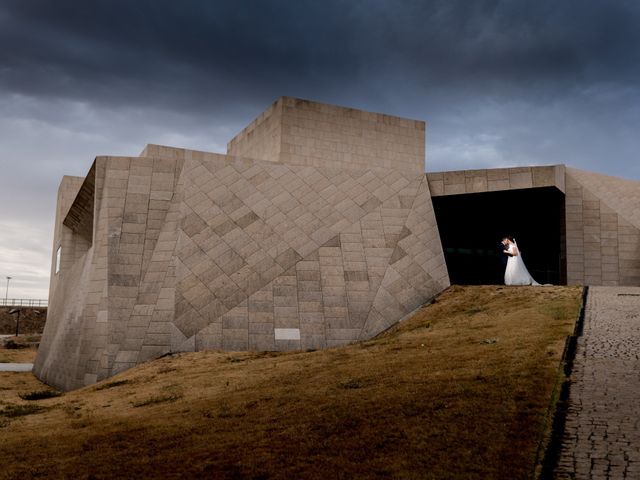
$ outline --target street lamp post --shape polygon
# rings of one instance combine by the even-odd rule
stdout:
[[[11,310],[8,313],[12,315],[17,313],[16,327],[15,336],[18,337],[19,335],[19,326],[21,310],[20,308],[16,308]]]
[[[10,281],[12,277],[8,276],[6,276],[6,280],[7,280],[6,284],[5,301],[5,305],[7,305],[8,297],[8,293],[9,281]]]

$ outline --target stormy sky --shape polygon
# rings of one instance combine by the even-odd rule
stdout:
[[[5,276],[10,275],[9,297],[47,298],[55,197],[62,174],[85,175],[95,155],[137,155],[147,142],[220,152],[225,152],[226,142],[280,95],[286,95],[427,120],[427,171],[562,163],[615,176],[639,179],[640,115],[640,2],[633,0],[486,0],[232,0],[166,0],[0,0],[0,293],[5,294]]]

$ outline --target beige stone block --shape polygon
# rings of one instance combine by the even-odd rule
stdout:
[[[465,188],[466,192],[471,193],[480,192],[484,192],[488,190],[488,181],[486,175],[476,176],[469,177],[465,179]]]
[[[131,363],[135,364],[137,360],[139,353],[139,351],[135,350],[137,351],[119,351],[116,356],[115,361],[119,363]]]
[[[466,188],[464,183],[459,184],[455,184],[447,185],[445,182],[444,189],[444,194],[446,195],[450,195],[461,194],[466,193]]]
[[[529,188],[533,187],[533,180],[531,171],[528,169],[525,171],[519,171],[516,169],[511,169],[510,171],[509,178],[510,188],[514,189]]]
[[[506,169],[488,169],[490,170],[486,170],[487,179],[489,182],[493,181],[508,180],[509,178],[509,171]]]
[[[353,341],[357,340],[360,333],[360,329],[336,328],[328,329],[326,335],[328,343],[332,341],[345,342]],[[337,343],[336,346],[343,343]]]
[[[274,318],[279,319],[277,318],[286,319],[293,319],[297,318],[298,314],[297,306],[297,302],[293,302],[288,306],[274,306]]]
[[[465,185],[465,171],[453,171],[451,172],[444,172],[443,177],[445,187],[452,185]]]
[[[222,334],[222,345],[223,349],[231,351],[237,351],[248,350],[248,333],[246,329],[223,329]]]
[[[532,171],[533,187],[552,186],[556,185],[556,168],[552,166],[548,167],[534,167],[530,170]]]
[[[258,351],[271,351],[276,350],[273,334],[259,334],[249,333],[249,350]]]

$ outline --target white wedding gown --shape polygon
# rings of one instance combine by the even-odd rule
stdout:
[[[528,271],[522,258],[521,252],[517,249],[517,244],[511,243],[507,250],[512,255],[516,249],[518,250],[517,255],[508,257],[508,259],[504,277],[505,281],[505,285],[532,285],[536,286],[540,284],[534,280]]]

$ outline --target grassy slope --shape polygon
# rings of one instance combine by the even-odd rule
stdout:
[[[0,348],[0,363],[34,363],[37,351],[35,347],[27,347],[29,348],[11,349]]]
[[[30,478],[44,474],[56,477],[176,478],[182,476],[220,478],[525,478],[531,473],[566,336],[571,333],[579,307],[580,289],[572,287],[536,288],[491,287],[452,287],[428,307],[394,329],[370,341],[325,351],[278,354],[202,352],[170,356],[141,366],[93,386],[52,399],[27,402],[19,399],[17,393],[43,388],[30,374],[0,374],[0,393],[5,411],[13,405],[36,404],[47,410],[11,419],[0,413],[0,477]]]

